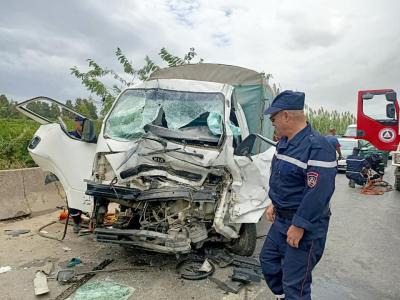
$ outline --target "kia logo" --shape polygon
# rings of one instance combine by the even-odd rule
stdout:
[[[165,163],[165,159],[161,157],[152,157],[152,160],[159,163]]]

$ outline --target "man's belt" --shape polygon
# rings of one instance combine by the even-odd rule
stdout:
[[[297,210],[287,209],[282,209],[274,207],[275,211],[275,212],[278,217],[285,219],[292,220],[294,215],[295,214]],[[330,208],[331,207],[327,206],[324,211],[323,214],[325,216],[329,216],[331,215]]]
[[[275,208],[275,212],[278,217],[285,219],[291,220],[296,212],[296,210],[285,209],[281,209]]]

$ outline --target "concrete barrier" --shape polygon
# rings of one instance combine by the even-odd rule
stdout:
[[[53,209],[57,206],[65,205],[65,195],[62,187],[60,183],[52,183],[45,185],[44,182],[45,175],[40,168],[27,168],[29,169],[5,170],[0,172],[0,220],[8,219],[46,211]]]

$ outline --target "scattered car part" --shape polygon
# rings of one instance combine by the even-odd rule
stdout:
[[[145,269],[142,267],[131,267],[129,268],[124,268],[105,270],[97,270],[82,272],[76,272],[76,270],[72,269],[63,269],[59,270],[53,278],[55,279],[62,284],[70,283],[72,281],[78,276],[102,273],[120,272],[127,271],[141,271]]]
[[[209,280],[215,283],[220,288],[225,291],[229,293],[233,293],[237,294],[245,284],[243,282],[237,281],[233,281],[229,280],[224,282],[212,276],[208,278],[210,279]]]
[[[81,278],[76,281],[59,295],[54,299],[56,300],[64,300],[68,298],[74,291],[93,277],[96,274],[86,274]],[[105,269],[104,268],[113,262],[113,260],[109,259],[104,259],[99,265],[94,268],[93,267],[93,271]]]
[[[203,270],[206,268],[202,268],[205,261],[204,259],[200,258],[189,258],[184,260],[183,260],[177,264],[176,269],[182,278],[189,280],[199,280],[204,279],[213,274],[215,270],[215,269],[214,265],[210,262],[208,262],[209,265],[207,269],[208,271]]]
[[[48,286],[47,283],[47,275],[42,271],[38,271],[35,273],[34,284],[34,292],[36,296],[48,293],[50,291]]]
[[[238,281],[248,284],[246,283],[255,282],[260,282],[262,278],[262,275],[254,270],[255,269],[246,268],[234,267],[233,270],[233,274],[231,278],[234,281]]]

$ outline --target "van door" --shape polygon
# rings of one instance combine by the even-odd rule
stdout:
[[[37,97],[18,104],[17,109],[25,115],[41,124],[28,146],[28,150],[34,161],[45,171],[50,172],[57,176],[63,187],[66,194],[69,207],[81,210],[85,212],[92,212],[93,202],[92,197],[85,195],[86,187],[85,179],[90,179],[96,148],[95,139],[88,140],[85,136],[81,139],[73,135],[75,124],[75,118],[83,120],[84,133],[89,126],[92,127],[93,122],[61,103],[53,99],[45,97]]]
[[[275,147],[276,143],[258,134],[249,134],[243,141],[234,151],[234,160],[240,170],[241,176],[241,182],[232,185],[232,190],[234,194],[234,200],[231,209],[230,221],[233,223],[257,223],[264,212],[267,205],[271,203],[268,197],[270,170],[272,159],[275,152]],[[266,144],[263,148],[269,148],[265,151],[258,154],[257,149],[260,149],[259,145],[264,143]]]

